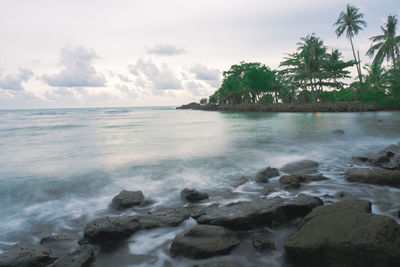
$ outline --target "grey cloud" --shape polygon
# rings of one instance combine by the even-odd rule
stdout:
[[[75,47],[66,47],[61,50],[60,55],[60,65],[62,66],[62,70],[58,74],[44,75],[42,77],[43,80],[51,86],[64,87],[101,87],[105,86],[106,81],[103,75],[96,71],[92,64],[93,60],[97,58],[96,54],[93,50],[89,50],[80,46]]]
[[[190,92],[195,96],[206,96],[210,93],[208,91],[202,82],[189,81],[185,83],[185,89]]]
[[[221,77],[220,78],[221,72],[217,69],[209,68],[205,66],[200,64],[196,64],[190,68],[190,70],[195,76],[196,80],[201,80],[207,82],[210,86],[214,87],[218,87],[220,85],[220,81]]]
[[[29,80],[29,79],[33,74],[33,72],[29,70],[25,69],[20,69],[18,74],[9,74],[4,77],[0,77],[0,87],[1,89],[10,90],[23,90],[22,82],[25,82]]]
[[[175,55],[179,55],[187,52],[186,51],[186,50],[182,48],[178,48],[172,45],[166,44],[159,44],[149,48],[146,48],[146,52],[149,54],[162,55],[170,56]]]
[[[155,65],[151,60],[146,61],[139,59],[136,65],[129,67],[129,70],[142,74],[151,84],[151,88],[155,90],[177,90],[182,89],[181,83],[170,69],[166,63],[162,64],[160,68]],[[136,81],[137,84],[144,85],[145,83],[144,81],[138,78]]]

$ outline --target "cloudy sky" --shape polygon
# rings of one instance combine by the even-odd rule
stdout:
[[[258,61],[276,69],[286,52],[294,52],[298,39],[314,32],[323,39],[330,48],[339,48],[347,59],[351,59],[350,45],[345,38],[336,39],[332,25],[347,3],[355,5],[364,13],[368,26],[355,40],[356,47],[364,54],[370,45],[368,38],[380,33],[380,27],[389,14],[400,15],[400,0],[356,0],[352,1],[334,0],[207,0],[196,1],[192,0],[35,0],[0,0],[0,109],[19,108],[43,108],[176,105],[198,100],[211,94],[220,84],[222,72],[240,61]],[[363,57],[364,64],[371,60],[367,57]]]

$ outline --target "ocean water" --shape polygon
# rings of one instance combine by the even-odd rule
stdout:
[[[73,232],[79,235],[88,221],[97,217],[112,214],[109,208],[110,200],[121,190],[142,190],[146,198],[155,201],[152,207],[180,205],[179,192],[185,187],[192,187],[205,191],[214,192],[235,191],[238,198],[243,199],[255,193],[260,186],[251,181],[236,189],[232,187],[230,181],[243,175],[252,177],[261,169],[268,166],[277,167],[299,159],[310,159],[320,162],[319,171],[332,179],[301,187],[303,192],[321,197],[341,191],[349,192],[356,197],[373,200],[374,212],[394,216],[400,206],[400,190],[370,185],[353,185],[344,180],[343,173],[351,164],[351,156],[372,154],[390,144],[400,142],[400,112],[334,113],[238,113],[177,110],[173,107],[137,108],[50,109],[44,110],[0,110],[0,249],[21,240],[39,241],[43,237],[56,233]],[[100,255],[94,266],[107,266],[107,262],[113,262],[113,266],[148,265],[158,266],[187,265],[187,261],[171,258],[166,251],[169,243],[176,233],[195,223],[189,220],[179,228],[161,229],[135,234],[122,251],[130,256],[116,263],[112,256]],[[259,263],[281,266],[283,251],[279,250],[274,254],[260,257]],[[292,197],[292,192],[281,191],[270,196]],[[336,129],[344,129],[345,135],[334,135],[330,132]],[[234,197],[213,199],[209,201],[233,201]]]

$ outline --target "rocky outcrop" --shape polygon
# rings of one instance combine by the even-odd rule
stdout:
[[[345,172],[345,177],[348,181],[353,182],[358,182],[372,184],[382,185],[386,185],[396,187],[400,187],[400,171],[382,169],[380,168],[351,168]]]
[[[319,181],[326,180],[330,179],[322,175],[285,175],[280,177],[279,182],[281,184],[287,189],[295,189],[299,188],[301,183],[309,183],[315,181]]]
[[[228,254],[236,246],[240,243],[238,236],[234,231],[219,226],[207,225],[196,225],[188,231],[177,235],[172,242],[170,249],[170,252],[174,255],[179,255],[194,259],[199,259],[212,257],[217,255]]]
[[[144,198],[143,193],[140,191],[132,191],[122,190],[119,194],[112,199],[112,201],[111,206],[116,209],[122,210],[128,208],[132,206],[141,204],[143,202]]]
[[[180,196],[181,200],[187,201],[190,202],[195,202],[207,199],[209,198],[209,195],[206,193],[200,192],[195,189],[192,189],[186,188],[181,191]]]
[[[46,266],[50,264],[56,260],[56,257],[52,255],[51,250],[43,246],[25,242],[21,242],[13,246],[8,250],[0,255],[0,267],[29,267]]]
[[[261,183],[267,183],[270,178],[276,177],[280,175],[279,170],[275,168],[268,167],[257,173],[256,178],[256,182]]]
[[[94,257],[94,251],[90,246],[84,245],[82,246],[81,246],[76,250],[70,253],[65,256],[60,258],[50,265],[47,267],[87,267],[93,261]]]
[[[263,226],[279,224],[307,214],[314,208],[323,204],[319,198],[305,196],[304,196],[293,199],[283,199],[279,198],[267,199],[261,199],[254,201],[242,201],[231,203],[221,207],[211,207],[202,211],[203,212],[194,217],[199,224],[206,224],[222,226],[234,230],[249,230]]]
[[[303,159],[305,160],[301,160],[289,163],[280,168],[281,171],[290,174],[309,174],[315,172],[317,168],[319,165],[319,163],[311,160]]]
[[[400,266],[400,227],[395,220],[390,217],[379,215],[371,214],[371,202],[363,200],[352,200],[339,202],[331,205],[315,208],[310,214],[306,216],[303,223],[295,233],[291,234],[285,244],[285,248],[288,254],[293,260],[296,266],[328,266],[326,267],[347,266],[361,267],[378,266],[386,267],[393,266]]]

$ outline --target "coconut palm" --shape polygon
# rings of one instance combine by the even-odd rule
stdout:
[[[398,23],[398,19],[394,15],[389,15],[385,24],[381,28],[384,34],[375,36],[369,39],[372,41],[371,48],[367,51],[367,55],[372,56],[376,53],[374,60],[374,64],[375,63],[381,64],[386,57],[387,62],[393,61],[393,67],[396,68],[396,64],[400,57],[400,36],[396,36],[396,32]]]
[[[361,69],[359,60],[357,60],[356,54],[354,49],[353,38],[355,36],[366,26],[366,22],[363,20],[364,14],[360,13],[358,8],[347,4],[346,11],[342,11],[339,16],[338,20],[333,25],[337,27],[335,32],[338,38],[346,32],[346,36],[350,41],[355,62],[358,61],[357,68],[360,83],[362,82]]]

